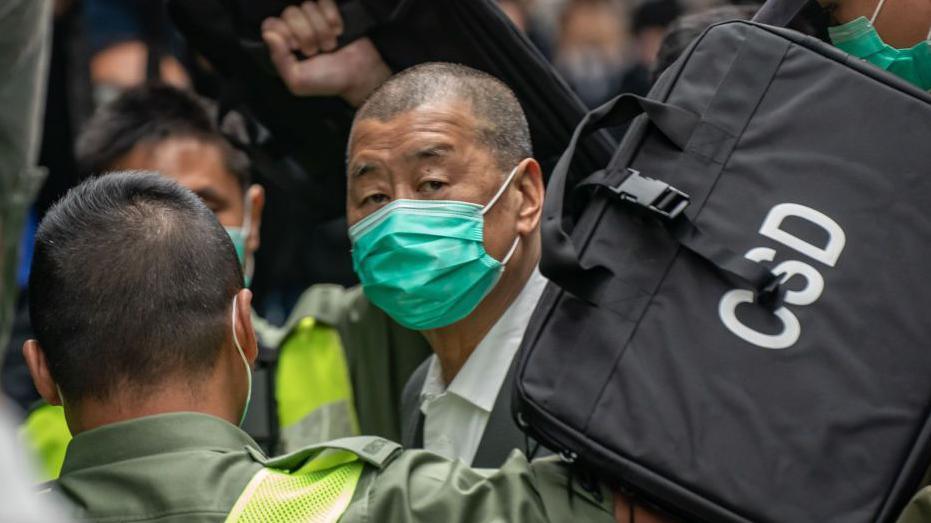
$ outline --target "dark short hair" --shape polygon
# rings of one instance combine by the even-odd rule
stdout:
[[[87,398],[106,399],[118,391],[146,392],[170,377],[194,377],[212,369],[220,349],[229,339],[231,298],[242,288],[243,276],[230,238],[211,212],[196,195],[171,180],[155,173],[121,172],[93,178],[70,190],[45,216],[37,231],[29,285],[29,305],[32,327],[48,361],[50,372],[65,397],[74,402]]]
[[[392,77],[374,92],[356,114],[355,122],[368,118],[386,121],[423,105],[440,101],[461,100],[468,103],[481,126],[477,131],[480,141],[489,148],[500,168],[508,171],[523,159],[532,156],[532,147],[528,122],[519,102],[512,90],[500,80],[486,73],[458,64],[434,62],[421,64],[407,69]]]
[[[750,20],[759,8],[759,4],[750,3],[741,5],[724,5],[680,17],[669,26],[659,49],[652,74],[654,80],[673,64],[695,39],[703,33],[706,29],[715,24],[731,20]]]
[[[82,177],[92,176],[114,169],[118,161],[140,143],[152,145],[171,138],[193,138],[215,146],[220,149],[226,167],[236,178],[244,192],[250,183],[250,167],[248,156],[231,146],[216,126],[205,103],[191,93],[171,86],[159,84],[148,84],[126,90],[112,101],[99,107],[83,128],[76,142],[76,153],[78,168]]]

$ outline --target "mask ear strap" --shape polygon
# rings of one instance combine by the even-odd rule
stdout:
[[[515,166],[501,186],[497,192],[482,210],[481,214],[484,215],[487,211],[491,209],[501,196],[508,187],[515,176],[516,173],[519,166]]]
[[[234,344],[240,353],[245,360],[244,352],[240,343],[238,339],[236,325],[237,327],[237,309],[238,293],[234,296],[233,300],[231,318],[232,329],[232,333]]]
[[[502,258],[501,263],[502,267],[506,265],[509,261],[515,252],[520,240],[520,235],[517,235],[510,249],[503,259]]]
[[[232,334],[234,343],[240,354],[247,373],[248,388],[246,401],[239,422],[239,426],[241,426],[245,420],[249,405],[251,403],[252,389],[252,370],[245,355],[236,331],[237,319],[237,303],[238,293],[233,297],[232,314]]]
[[[879,1],[871,18],[870,19],[870,24],[873,25],[885,2],[885,0],[879,0]]]

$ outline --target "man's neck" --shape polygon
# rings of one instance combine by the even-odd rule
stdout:
[[[473,352],[521,292],[538,264],[539,258],[539,244],[533,246],[519,259],[513,259],[495,287],[470,315],[451,325],[422,332],[439,360],[443,381],[448,385],[457,375]]]
[[[194,412],[206,414],[223,419],[235,424],[239,421],[234,412],[230,399],[216,394],[211,394],[209,390],[229,391],[224,387],[215,388],[199,386],[195,391],[188,385],[180,385],[174,386],[163,386],[146,394],[123,395],[105,400],[85,398],[76,405],[65,404],[66,415],[71,432],[75,435],[92,429],[111,424],[154,415],[176,412]]]

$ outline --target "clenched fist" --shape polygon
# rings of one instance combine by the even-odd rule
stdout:
[[[293,94],[301,96],[340,96],[353,106],[360,106],[367,97],[391,75],[390,70],[369,38],[361,38],[337,50],[337,38],[343,33],[343,22],[334,0],[306,1],[299,6],[289,6],[279,16],[266,19],[262,25],[262,37],[269,49],[270,57],[283,81]],[[299,51],[306,58],[300,58],[295,54]]]

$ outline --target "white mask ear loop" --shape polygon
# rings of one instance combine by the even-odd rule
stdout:
[[[870,19],[870,24],[873,25],[884,4],[885,0],[879,0],[879,1],[871,18]]]
[[[481,214],[484,215],[498,200],[509,186],[515,175],[519,166],[515,166],[501,186],[497,192],[481,211]]]
[[[515,239],[509,251],[501,261],[502,269],[509,261],[515,252],[520,240],[520,235],[518,234]]]
[[[236,328],[237,322],[237,302],[238,294],[234,295],[232,309],[232,334],[234,343],[239,352],[246,370],[248,387],[246,400],[239,423],[241,427],[248,411],[249,404],[251,403],[252,389],[252,370],[245,355],[241,345],[238,339]]]

